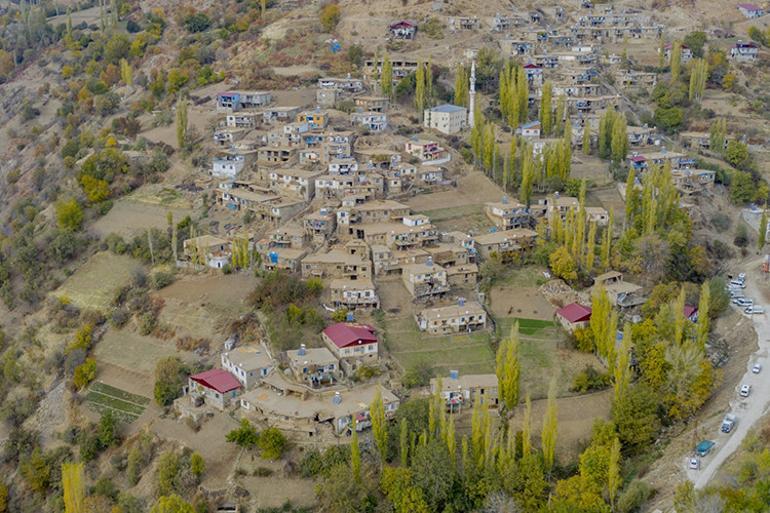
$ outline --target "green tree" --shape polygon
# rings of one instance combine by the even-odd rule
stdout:
[[[693,31],[686,35],[683,40],[684,45],[688,46],[695,57],[703,57],[704,53],[703,49],[707,39],[705,32],[701,31]]]
[[[582,139],[582,148],[584,155],[591,155],[591,139],[590,124],[586,121],[583,128]]]
[[[765,244],[767,232],[768,224],[767,212],[765,208],[762,213],[760,220],[758,238],[757,244],[760,251],[762,250]]]
[[[157,501],[150,511],[150,513],[195,513],[193,506],[174,493],[173,495],[159,497]]]
[[[55,206],[57,222],[60,229],[67,231],[77,231],[82,227],[84,216],[82,209],[76,199],[69,199],[71,200],[58,201]]]
[[[552,84],[550,79],[543,84],[540,109],[540,120],[543,133],[546,136],[550,135],[553,127],[552,95]]]
[[[99,443],[103,448],[107,448],[117,444],[119,440],[117,420],[111,410],[107,410],[101,415],[98,427],[98,437]]]
[[[608,469],[608,481],[607,486],[610,504],[614,505],[617,494],[621,484],[622,484],[620,472],[621,454],[620,455],[621,447],[620,442],[616,435],[613,440],[612,443],[609,456]]]
[[[628,151],[628,144],[627,125],[625,116],[621,115],[616,115],[612,124],[611,135],[611,157],[614,164],[619,165],[625,160]]]
[[[383,95],[389,98],[391,98],[393,94],[393,71],[392,64],[387,54],[385,54],[383,58],[381,73],[380,84]]]
[[[647,384],[638,383],[630,386],[618,401],[613,402],[612,409],[612,418],[623,446],[631,455],[646,449],[657,434],[660,427],[660,422],[657,411],[660,400]]]
[[[280,459],[287,444],[287,439],[280,430],[274,427],[270,427],[262,431],[258,438],[258,446],[260,450],[260,454],[263,459],[274,460]]]
[[[351,424],[351,443],[350,464],[353,477],[359,483],[361,479],[361,455],[358,438],[357,420],[354,415]]]
[[[694,102],[699,101],[702,97],[704,93],[708,74],[708,66],[705,59],[693,59],[691,66],[691,70],[689,86],[689,101]]]
[[[543,462],[546,471],[550,471],[554,464],[556,443],[558,426],[557,409],[556,384],[555,378],[552,378],[549,385],[547,404],[541,434],[541,443],[543,455]]]
[[[157,483],[157,488],[159,495],[169,495],[174,493],[180,468],[180,463],[179,456],[171,450],[162,453],[159,457],[156,471]]]
[[[454,104],[460,106],[468,107],[469,99],[469,78],[467,69],[462,65],[458,64],[455,70],[454,95]]]
[[[388,442],[387,423],[384,406],[380,389],[378,388],[377,392],[370,406],[369,412],[371,417],[373,437],[378,448],[382,464],[384,465],[387,457]]]
[[[400,463],[402,467],[406,467],[408,465],[409,439],[409,431],[408,422],[407,418],[402,418],[400,423],[399,444],[400,449],[399,453],[400,457]]]
[[[670,53],[670,61],[671,81],[675,83],[679,80],[679,78],[681,71],[681,41],[674,41],[671,46]]]
[[[319,19],[325,32],[331,32],[335,29],[341,18],[341,9],[337,3],[329,3],[322,7],[319,15]]]
[[[707,343],[710,330],[710,314],[709,310],[711,303],[711,285],[708,280],[702,283],[699,301],[697,325],[697,342],[705,349]]]
[[[532,155],[532,149],[527,143],[523,143],[521,154],[521,182],[519,192],[519,198],[521,202],[528,206],[530,205],[535,174],[535,164]]]
[[[199,480],[200,480],[205,471],[206,467],[205,459],[203,457],[199,452],[196,451],[191,454],[190,459],[190,469],[193,475]]]
[[[711,123],[709,134],[710,149],[720,154],[724,151],[725,143],[727,136],[727,128],[726,119],[720,118]]]
[[[31,453],[24,459],[20,463],[19,468],[21,473],[30,489],[34,492],[42,494],[46,492],[50,484],[51,476],[51,467],[39,447],[35,447]]]
[[[251,449],[257,446],[260,441],[260,436],[254,425],[248,420],[248,419],[242,418],[238,428],[233,430],[226,434],[226,441],[237,445],[242,448]]]
[[[175,399],[181,395],[183,387],[186,381],[187,369],[179,358],[175,357],[167,357],[157,362],[155,372],[154,397],[158,405],[163,406],[169,406]]]

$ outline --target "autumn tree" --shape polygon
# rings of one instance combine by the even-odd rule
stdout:
[[[333,3],[328,3],[321,8],[319,15],[319,20],[324,31],[327,32],[331,32],[335,29],[341,18],[341,10],[339,4],[331,2]]]
[[[543,134],[546,136],[550,135],[553,127],[552,95],[552,84],[550,79],[543,84],[540,109],[540,120]]]
[[[507,411],[511,411],[518,405],[520,389],[519,332],[518,322],[514,322],[508,338],[502,340],[498,348],[496,356],[496,373],[498,381],[498,393],[503,405]]]
[[[691,64],[691,70],[689,86],[689,100],[692,102],[700,101],[704,93],[707,79],[708,77],[708,65],[705,59],[699,58],[701,59],[694,59]]]
[[[256,447],[259,441],[260,436],[254,425],[247,419],[243,418],[240,422],[239,427],[227,433],[225,437],[226,441],[237,445],[242,448],[249,449]]]
[[[568,281],[572,282],[576,281],[578,276],[577,271],[578,270],[576,261],[566,246],[562,245],[553,252],[549,257],[549,265],[551,269],[556,276]]]
[[[370,413],[373,437],[378,448],[382,464],[384,464],[387,457],[388,442],[387,423],[384,406],[380,389],[378,388],[377,392],[370,406]]]
[[[68,200],[63,200],[56,202],[55,207],[57,223],[60,229],[71,232],[79,230],[82,226],[84,218],[84,214],[82,209],[76,199],[73,198]]]
[[[758,250],[762,250],[766,242],[766,238],[768,226],[767,210],[765,209],[762,213],[760,220],[758,232],[758,240],[757,242]]]
[[[84,505],[85,489],[83,463],[64,463],[61,470],[62,480],[62,485],[65,513],[85,513]]]
[[[462,64],[457,64],[455,71],[454,94],[454,104],[460,106],[468,107],[469,101],[469,78],[467,69]]]
[[[673,83],[678,82],[681,71],[681,62],[682,50],[680,41],[674,41],[671,46],[670,53],[670,62],[671,80]]]
[[[710,150],[721,154],[724,150],[727,137],[727,124],[725,118],[718,118],[712,122],[709,131],[709,146]]]
[[[392,64],[387,54],[385,54],[383,58],[381,71],[380,84],[383,95],[389,98],[391,98],[393,94],[393,71]]]
[[[353,477],[359,483],[361,479],[361,456],[358,438],[357,420],[354,414],[351,423],[351,445],[350,464]]]
[[[711,294],[711,283],[707,280],[702,283],[699,301],[697,322],[696,327],[698,344],[705,349],[707,343],[710,330],[710,316]]]
[[[425,64],[419,61],[415,74],[415,81],[414,104],[419,118],[422,119],[424,113],[425,105],[426,86],[425,83]]]
[[[590,124],[586,121],[583,127],[582,140],[582,148],[584,155],[591,155],[591,137]]]
[[[178,495],[174,494],[172,495],[159,497],[157,501],[150,511],[150,513],[195,513],[195,512],[192,506]]]
[[[557,412],[556,383],[555,378],[552,378],[549,386],[547,404],[541,434],[541,443],[543,455],[543,460],[546,471],[550,471],[553,466],[555,458],[555,451],[558,425]]]
[[[182,149],[184,148],[187,140],[188,128],[188,105],[186,100],[180,98],[176,106],[176,134],[178,147]]]

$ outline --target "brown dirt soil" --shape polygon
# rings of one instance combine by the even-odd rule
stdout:
[[[415,210],[421,211],[447,208],[465,205],[482,204],[486,202],[499,201],[503,194],[502,190],[481,172],[472,171],[458,178],[457,188],[453,190],[422,195],[409,199],[405,203]]]
[[[496,287],[491,290],[490,295],[492,313],[497,317],[515,317],[531,319],[553,320],[554,310],[553,306],[545,299],[536,287],[529,287],[523,288],[511,286],[506,286],[502,287]]]

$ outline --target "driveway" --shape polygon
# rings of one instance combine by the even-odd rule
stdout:
[[[745,373],[741,381],[737,384],[734,397],[730,402],[729,412],[736,415],[738,421],[731,434],[720,433],[719,426],[714,428],[714,432],[709,438],[717,443],[709,455],[701,459],[701,470],[687,470],[688,478],[694,483],[696,490],[706,487],[723,463],[733,454],[756,423],[766,413],[770,399],[770,372],[768,356],[770,352],[770,317],[766,314],[751,316],[758,338],[758,349],[750,359]],[[746,267],[747,279],[744,294],[747,298],[753,298],[756,304],[770,308],[763,300],[763,296],[756,284],[758,280],[768,278],[758,270],[761,260],[755,260]],[[737,389],[743,384],[749,384],[752,388],[751,395],[747,398],[740,398]],[[759,374],[753,374],[750,367],[755,363],[761,363],[763,368]]]

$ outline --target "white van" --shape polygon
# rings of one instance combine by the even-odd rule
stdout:
[[[753,305],[748,307],[743,311],[747,314],[763,314],[766,312],[765,311],[764,307],[760,306],[755,306]]]
[[[741,289],[745,288],[745,281],[743,280],[731,280],[728,284],[732,287],[742,288]]]

